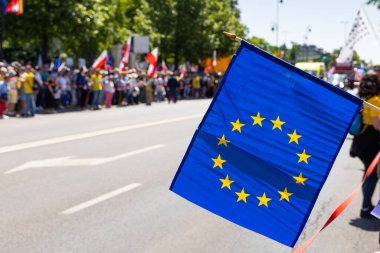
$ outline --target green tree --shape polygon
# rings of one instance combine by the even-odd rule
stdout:
[[[378,6],[376,7],[380,9],[380,0],[368,0],[367,3],[368,4],[376,5]]]
[[[206,30],[204,30],[208,39],[205,43],[206,49],[205,53],[207,54],[202,56],[211,56],[210,49],[215,49],[218,51],[218,55],[225,56],[230,55],[236,50],[236,46],[223,34],[223,31],[226,31],[234,33],[240,37],[245,37],[249,28],[242,24],[240,18],[240,11],[238,8],[237,1],[233,0],[210,0],[206,2],[205,16],[204,19],[207,20],[206,25]]]
[[[149,21],[142,17],[148,8],[146,1],[118,0],[113,1],[107,0],[67,0],[63,1],[49,0],[30,0],[25,2],[24,11],[24,15],[18,16],[10,15],[6,16],[6,32],[5,30],[6,45],[25,50],[36,51],[40,47],[42,50],[44,61],[55,56],[56,52],[53,51],[54,45],[62,52],[92,58],[100,51],[115,43],[126,40],[127,36],[132,32],[140,33],[138,32],[149,33],[150,29]]]
[[[292,42],[292,46],[288,52],[286,57],[289,61],[290,63],[295,64],[297,60],[297,55],[299,55],[301,51],[301,45],[295,42]]]
[[[223,31],[230,31],[243,36],[246,34],[246,28],[240,21],[240,12],[237,7],[237,1],[223,0],[148,0],[151,10],[149,15],[152,21],[154,31],[154,35],[152,39],[153,43],[159,46],[161,56],[166,59],[171,58],[177,67],[180,62],[187,61],[198,64],[200,60],[211,56],[213,50],[217,50],[219,56],[224,56],[232,54],[236,46],[223,35]]]
[[[166,61],[168,61],[168,58],[173,58],[173,54],[171,49],[174,47],[174,39],[175,21],[176,15],[174,11],[174,7],[175,1],[171,0],[148,0],[149,6],[148,16],[151,21],[153,30],[150,36],[152,45],[159,47],[159,56]]]
[[[271,51],[273,47],[273,46],[269,45],[271,44],[265,40],[265,39],[254,36],[247,41],[254,45],[268,52],[272,52]]]
[[[40,47],[43,53],[44,63],[61,53],[84,57],[91,60],[101,51],[117,43],[124,43],[131,34],[150,36],[152,46],[159,46],[161,57],[171,59],[176,65],[186,60],[196,64],[203,59],[212,55],[212,50],[217,50],[219,56],[230,55],[237,46],[223,36],[222,32],[227,30],[244,37],[247,29],[241,22],[236,0],[67,0],[63,1],[49,0],[25,0],[24,14],[20,16],[8,15],[6,18],[5,47],[9,50],[25,51],[29,54],[36,54]]]

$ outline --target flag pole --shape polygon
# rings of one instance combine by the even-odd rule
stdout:
[[[240,37],[238,37],[234,34],[224,31],[223,34],[230,38],[230,39],[240,43],[242,40]]]
[[[376,111],[380,113],[380,108],[374,105],[363,100],[363,103],[367,106]]]
[[[224,31],[223,34],[225,35],[232,40],[233,40],[240,43],[242,40],[241,38],[234,34]],[[380,112],[380,108],[363,100],[363,102],[365,105],[378,112]]]

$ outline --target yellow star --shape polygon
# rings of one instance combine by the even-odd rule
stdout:
[[[302,173],[301,173],[297,176],[293,176],[294,180],[295,178],[296,184],[301,184],[305,186],[305,181],[309,179],[304,177],[303,178]]]
[[[276,120],[271,120],[272,124],[273,122],[273,126],[272,130],[276,129],[277,128],[282,131],[282,125],[286,123],[282,121],[281,122],[279,115]]]
[[[222,188],[227,187],[230,191],[231,189],[231,184],[235,182],[235,181],[230,180],[228,174],[225,179],[219,179],[222,183],[221,189],[224,189]]]
[[[284,190],[285,191],[278,191],[278,192],[281,196],[280,201],[284,200],[284,199],[289,202],[290,202],[289,198],[292,194],[293,196],[293,193],[290,193],[288,192],[286,186]]]
[[[222,160],[220,155],[219,154],[217,158],[210,158],[212,159],[214,163],[213,168],[217,167],[221,167],[219,168],[223,169],[222,165],[225,161],[226,163],[226,160]]]
[[[230,122],[233,126],[232,132],[236,130],[240,133],[241,133],[241,126],[242,128],[245,124],[240,123],[239,119],[237,119],[236,122]]]
[[[266,118],[261,117],[260,113],[258,111],[258,113],[256,116],[252,116],[250,117],[254,120],[253,125],[256,125],[257,124],[262,127],[262,121],[266,119]]]
[[[266,195],[265,191],[261,197],[259,196],[255,197],[258,199],[259,199],[260,202],[259,202],[258,206],[265,205],[268,209],[268,203],[271,199],[272,198],[267,198]]]
[[[298,139],[302,137],[302,135],[298,135],[295,129],[294,131],[291,135],[289,132],[288,136],[290,137],[289,143],[296,142],[294,143],[299,144],[298,141]]]
[[[224,135],[220,138],[217,137],[217,138],[219,141],[218,146],[223,144],[226,148],[227,146],[230,141],[229,141],[225,139],[225,135]]]
[[[240,202],[238,201],[243,200],[246,204],[247,202],[246,198],[251,195],[246,193],[245,194],[244,187],[241,192],[235,192],[238,196],[237,202]]]
[[[303,153],[300,154],[296,153],[298,157],[299,155],[299,159],[298,163],[302,162],[302,161],[306,163],[307,164],[308,164],[308,160],[306,160],[312,156],[308,154],[306,154],[306,150],[304,148]]]

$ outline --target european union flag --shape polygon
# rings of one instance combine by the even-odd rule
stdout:
[[[188,200],[228,220],[289,246],[293,247],[302,231],[348,132],[349,127],[362,105],[361,100],[276,58],[244,41],[243,41],[232,60],[216,96],[203,119],[193,138],[170,188],[174,192]]]

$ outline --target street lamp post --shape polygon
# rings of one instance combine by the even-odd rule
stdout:
[[[276,0],[276,28],[276,41],[277,53],[279,53],[279,6],[282,2],[283,4],[283,0]]]
[[[308,26],[305,34],[305,39],[306,55],[306,61],[308,61],[308,53],[309,55],[308,48],[308,38],[310,31],[311,33],[311,28],[312,27]]]

